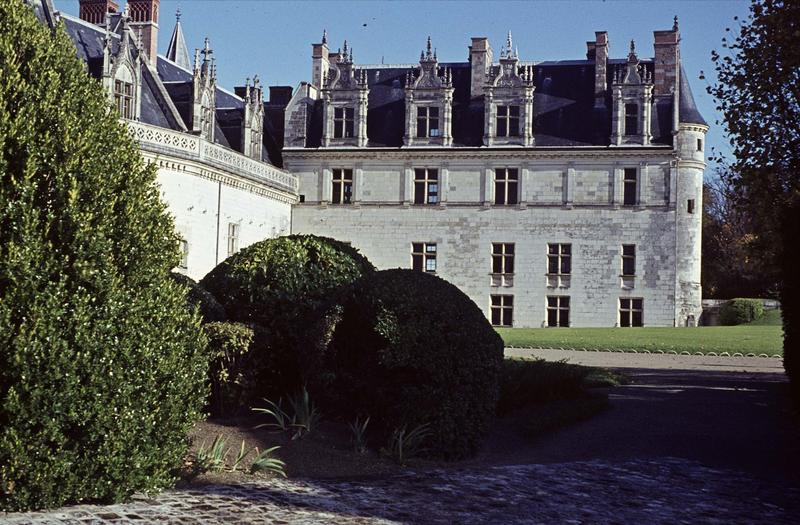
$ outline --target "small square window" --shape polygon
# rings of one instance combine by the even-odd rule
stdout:
[[[495,326],[513,326],[513,295],[491,295],[491,323]]]
[[[423,271],[430,273],[435,273],[437,268],[437,247],[436,243],[412,243],[412,267],[414,270]]]
[[[643,299],[639,298],[619,298],[619,327],[639,327],[643,326]]]
[[[687,204],[687,212],[692,215],[695,211],[695,199],[688,199]]]

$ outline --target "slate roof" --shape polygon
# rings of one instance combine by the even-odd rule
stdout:
[[[567,61],[548,61],[533,64],[534,84],[534,137],[536,146],[566,147],[575,146],[608,146],[611,132],[611,92],[607,91],[605,108],[594,108],[595,65],[593,60],[571,60]],[[402,147],[405,124],[405,95],[404,86],[406,74],[417,65],[402,66],[365,66],[369,88],[367,130],[369,147]],[[454,147],[478,147],[483,144],[484,124],[484,97],[470,97],[471,68],[469,62],[459,63],[440,63],[439,68],[450,68],[454,86],[452,135]],[[653,144],[672,145],[673,98],[669,96],[655,97],[651,126]],[[681,122],[706,123],[698,112],[685,75],[681,75],[680,106]],[[316,100],[313,105],[306,143],[308,148],[320,148],[322,131],[322,100]],[[609,74],[626,63],[626,59],[609,59],[608,65]],[[652,72],[653,59],[644,59],[640,62]]]
[[[179,131],[185,131],[191,122],[192,102],[192,71],[163,56],[158,56],[155,68],[142,64],[142,94],[140,120],[144,123]],[[75,45],[78,57],[86,63],[90,75],[99,78],[102,74],[105,28],[87,22],[66,14],[61,14],[68,35]],[[216,91],[216,113],[215,142],[219,144],[241,152],[241,125],[244,109],[243,99],[219,86]],[[276,158],[273,164],[279,165],[283,128],[283,106],[277,110],[281,116],[276,116],[276,108],[272,108],[267,112],[270,117],[265,118],[265,145],[262,150],[262,160]],[[121,38],[116,16],[112,18],[112,26],[117,28],[112,33],[112,52],[117,53]],[[47,21],[48,8],[38,9],[37,14],[43,22]],[[178,36],[174,47],[181,48],[182,31],[175,29]],[[134,55],[139,52],[132,41],[129,48]],[[268,135],[280,132],[280,146],[275,136]],[[177,109],[177,116],[170,107]],[[49,0],[36,0],[43,3]]]
[[[685,70],[681,66],[680,75],[679,98],[679,111],[680,121],[684,123],[708,125],[697,108]]]

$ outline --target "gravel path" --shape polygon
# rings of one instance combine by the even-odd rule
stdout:
[[[786,382],[779,359],[647,355],[507,349],[507,355],[527,355],[623,369],[633,382],[610,391],[610,411],[541,439],[519,458],[520,465],[415,472],[379,479],[349,480],[267,480],[237,485],[210,485],[166,492],[154,499],[139,497],[125,505],[68,507],[50,512],[0,515],[0,523],[26,524],[81,523],[461,523],[645,523],[649,524],[708,523],[726,524],[743,523],[796,524],[800,515],[800,424],[787,405]]]

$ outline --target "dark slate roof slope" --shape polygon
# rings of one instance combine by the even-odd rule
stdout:
[[[687,123],[704,125],[708,125],[700,113],[696,105],[688,78],[683,67],[681,67],[680,74],[679,101],[679,119],[681,123]]]
[[[608,146],[611,127],[611,97],[607,95],[606,108],[594,108],[594,61],[586,60],[540,62],[534,65],[534,137],[536,146]],[[408,72],[417,70],[416,66],[365,66],[369,85],[368,144],[372,147],[402,147],[405,128],[405,79]],[[449,68],[452,74],[454,91],[453,106],[453,144],[457,147],[478,147],[483,144],[484,126],[484,96],[470,97],[471,70],[468,62],[455,63],[441,63],[439,68]],[[651,130],[654,144],[671,144],[672,99],[657,99]],[[320,147],[322,130],[322,102],[317,100],[312,109],[307,138],[307,147]],[[613,67],[625,64],[625,59],[610,59],[609,74],[613,74]],[[641,63],[652,70],[652,59],[643,59]]]

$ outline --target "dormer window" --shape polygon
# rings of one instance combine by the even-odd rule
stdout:
[[[484,88],[485,97],[484,112],[484,145],[489,146],[498,146],[517,145],[527,147],[534,146],[533,126],[534,122],[533,100],[535,88],[533,77],[533,67],[529,65],[521,65],[509,31],[505,48],[501,51],[500,65],[490,67],[486,78],[487,82]]]
[[[520,106],[509,106],[499,105],[497,108],[497,129],[496,133],[497,137],[516,137],[520,136]]]
[[[436,137],[441,136],[441,131],[439,125],[439,107],[417,107],[417,138]]]
[[[405,82],[405,131],[403,142],[405,146],[441,146],[448,147],[452,145],[452,104],[454,90],[450,68],[440,68],[435,51],[432,47],[431,39],[428,37],[426,49],[420,53],[419,68],[407,71]]]
[[[638,128],[639,116],[638,105],[634,103],[627,103],[625,106],[624,135],[636,135],[639,133]]]
[[[115,80],[114,89],[114,94],[115,106],[120,116],[126,119],[134,119],[135,115],[134,107],[134,86],[132,83],[121,80]]]
[[[334,138],[349,138],[354,136],[354,108],[348,107],[341,107],[339,108],[334,108]]]

